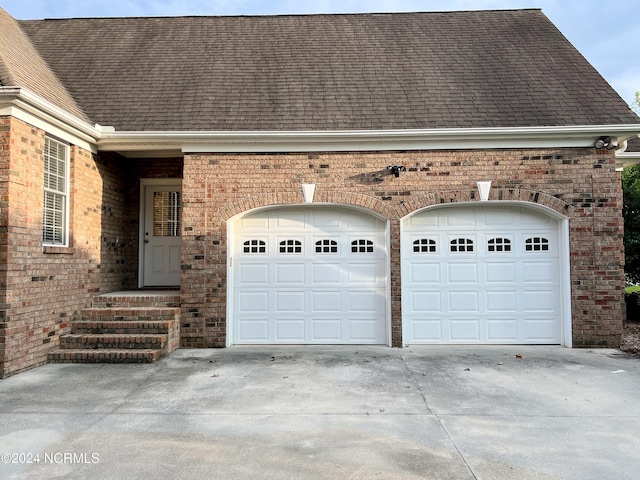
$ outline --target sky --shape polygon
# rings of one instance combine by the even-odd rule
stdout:
[[[226,15],[266,15],[289,14],[390,12],[540,8],[556,26],[622,97],[630,105],[635,101],[635,93],[640,90],[640,2],[636,0],[396,0],[0,0],[0,6],[18,20],[53,18],[147,16]]]

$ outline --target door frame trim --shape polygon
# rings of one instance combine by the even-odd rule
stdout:
[[[140,178],[139,207],[138,257],[138,288],[144,288],[144,226],[146,211],[146,188],[152,186],[180,186],[182,189],[182,178]]]

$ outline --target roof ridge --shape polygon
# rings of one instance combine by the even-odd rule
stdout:
[[[388,12],[383,11],[375,12],[331,12],[309,13],[284,13],[262,14],[228,14],[208,15],[204,14],[200,15],[196,14],[186,15],[165,15],[147,16],[143,15],[121,16],[98,16],[76,17],[56,17],[37,19],[22,19],[17,22],[28,22],[45,21],[50,22],[76,20],[116,20],[120,19],[125,20],[133,19],[148,20],[167,19],[216,18],[259,18],[282,17],[310,17],[333,16],[350,16],[403,15],[430,14],[447,14],[477,13],[482,14],[486,13],[509,12],[542,11],[542,8],[528,7],[530,8],[509,8],[483,9],[475,10],[471,9],[457,10],[442,10],[424,11],[420,10],[414,11]]]

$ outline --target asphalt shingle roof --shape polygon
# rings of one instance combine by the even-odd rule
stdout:
[[[416,13],[210,17],[108,18],[19,21],[22,29],[55,74],[92,121],[121,130],[145,131],[368,130],[591,125],[640,123],[637,116],[540,10],[522,10]]]
[[[64,86],[50,69],[21,29],[18,23],[2,9],[0,9],[0,85],[9,86],[18,86],[27,88],[38,94],[43,98],[73,114],[83,120],[88,121],[88,119]]]

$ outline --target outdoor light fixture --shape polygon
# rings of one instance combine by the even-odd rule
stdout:
[[[407,167],[394,165],[395,166],[388,166],[386,167],[388,171],[392,173],[396,178],[400,176],[399,175],[400,171],[406,171],[406,168]]]
[[[612,141],[611,137],[607,136],[602,136],[598,138],[594,144],[595,149],[600,149],[604,148],[609,149],[613,149],[617,147],[612,142]]]

